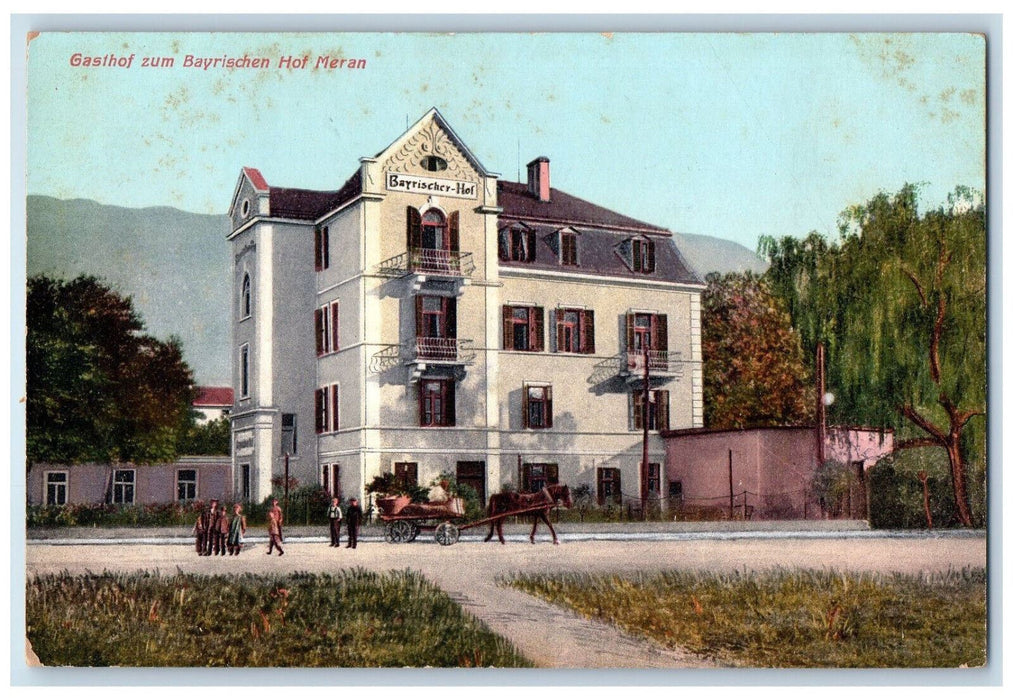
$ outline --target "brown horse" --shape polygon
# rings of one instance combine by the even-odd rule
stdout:
[[[489,542],[495,529],[501,544],[505,544],[502,527],[504,517],[494,517],[523,509],[523,514],[532,516],[533,525],[529,539],[533,545],[539,519],[546,524],[552,534],[554,544],[559,544],[557,535],[548,517],[548,512],[558,504],[566,508],[573,507],[569,487],[564,484],[552,484],[537,492],[530,493],[504,492],[490,496],[487,511],[487,516],[494,519],[490,523],[490,530],[484,541]]]

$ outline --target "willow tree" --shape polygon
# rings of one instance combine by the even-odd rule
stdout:
[[[867,203],[849,208],[840,217],[840,239],[830,243],[813,233],[805,241],[764,239],[760,249],[772,261],[768,274],[772,289],[785,298],[807,349],[822,341],[827,345],[827,381],[839,398],[836,411],[850,420],[898,429],[896,448],[937,447],[946,451],[957,519],[966,527],[974,523],[968,495],[966,431],[974,418],[985,415],[985,211],[979,197],[963,187],[950,195],[947,206],[919,213],[917,188],[909,185],[894,195],[878,194]]]

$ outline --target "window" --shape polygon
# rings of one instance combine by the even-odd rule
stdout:
[[[243,502],[249,502],[251,499],[251,466],[248,462],[240,465],[240,491]]]
[[[117,504],[133,504],[135,495],[135,470],[126,470],[118,469],[113,471],[112,488],[112,503]]]
[[[281,414],[281,454],[297,454],[297,429],[296,414],[288,413]]]
[[[240,349],[240,397],[249,397],[250,381],[249,345],[243,345]]]
[[[660,463],[648,463],[648,469],[643,475],[642,492],[641,497],[645,499],[652,496],[656,497],[660,495],[661,474]]]
[[[456,326],[456,299],[437,296],[416,296],[416,345],[418,358],[454,361],[457,357]]]
[[[502,261],[530,262],[535,261],[536,257],[535,248],[536,244],[535,231],[526,227],[517,226],[501,229],[499,235],[499,256]]]
[[[341,498],[340,464],[327,464],[321,465],[321,483],[322,489],[334,497]]]
[[[46,472],[45,477],[46,499],[46,505],[51,506],[61,506],[67,504],[68,472]]]
[[[544,348],[543,327],[544,313],[542,307],[516,306],[504,305],[503,310],[503,348],[509,350],[540,351]]]
[[[329,268],[329,227],[318,227],[315,231],[315,268],[318,272]]]
[[[241,320],[252,316],[252,303],[251,280],[249,274],[244,274],[241,291],[241,303],[240,314]]]
[[[622,500],[621,481],[621,474],[619,469],[602,467],[598,469],[597,477],[598,487],[598,504],[603,505],[612,503],[621,504]]]
[[[655,242],[647,238],[633,238],[624,240],[618,247],[618,254],[630,270],[638,273],[649,274],[654,272],[656,267]]]
[[[340,393],[338,384],[333,384],[316,390],[315,404],[316,424],[316,433],[322,433],[335,431],[339,430],[339,399]]]
[[[669,392],[664,390],[649,391],[648,430],[667,430],[669,426]],[[642,430],[644,426],[643,421],[643,401],[644,397],[642,391],[634,391],[632,397],[633,429]]]
[[[316,348],[318,356],[338,351],[339,347],[339,301],[334,301],[317,308],[314,313],[314,319],[316,342]]]
[[[447,161],[438,156],[432,155],[427,155],[421,159],[421,165],[423,169],[434,172],[446,170],[448,166]]]
[[[455,392],[454,381],[450,379],[423,379],[419,385],[419,399],[420,427],[455,426]]]
[[[628,313],[626,317],[626,347],[628,366],[634,368],[643,369],[643,359],[645,352],[649,360],[651,369],[668,370],[668,351],[667,315],[650,313]]]
[[[394,465],[394,478],[395,484],[403,488],[418,486],[418,464],[415,462],[396,462]]]
[[[556,352],[591,354],[595,353],[594,334],[594,314],[593,310],[577,309],[555,309],[556,329]]]
[[[525,385],[524,389],[522,410],[523,410],[525,428],[552,428],[552,386]]]
[[[196,500],[197,492],[197,471],[194,469],[178,469],[176,474],[177,492],[177,500],[182,502]]]
[[[523,466],[521,480],[521,491],[531,493],[539,491],[547,486],[559,483],[558,476],[558,465],[553,463],[525,463]]]
[[[409,265],[411,270],[439,272],[459,268],[459,212],[455,211],[446,216],[440,210],[432,208],[423,213],[408,205],[407,210],[407,245],[409,253]]]
[[[571,231],[560,231],[560,263],[563,265],[577,265],[577,234]]]

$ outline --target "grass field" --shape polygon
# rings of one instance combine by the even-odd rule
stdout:
[[[986,663],[986,572],[982,568],[925,577],[897,575],[856,575],[827,571],[782,571],[725,575],[687,572],[629,575],[518,575],[506,583],[522,590],[670,646],[678,646],[728,665],[754,667],[912,668],[978,666]]]
[[[380,574],[357,569],[330,575],[298,574],[270,577],[249,574],[233,576],[114,574],[75,576],[66,574],[38,577],[28,581],[26,600],[27,632],[35,652],[46,666],[383,667],[530,667],[509,643],[463,612],[447,595],[410,570]]]

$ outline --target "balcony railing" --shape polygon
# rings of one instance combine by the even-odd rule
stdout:
[[[660,350],[648,350],[646,354],[646,366],[650,372],[667,373],[671,372],[673,364],[679,354]],[[623,355],[623,365],[628,373],[643,374],[645,370],[645,352],[638,350],[627,350]]]
[[[407,344],[409,362],[441,363],[446,364],[470,364],[474,359],[475,355],[471,340],[451,338],[429,337],[417,337],[414,341]]]
[[[470,277],[474,272],[475,267],[472,253],[424,248],[412,248],[384,261],[378,265],[378,273],[399,276],[413,273],[450,277]]]

